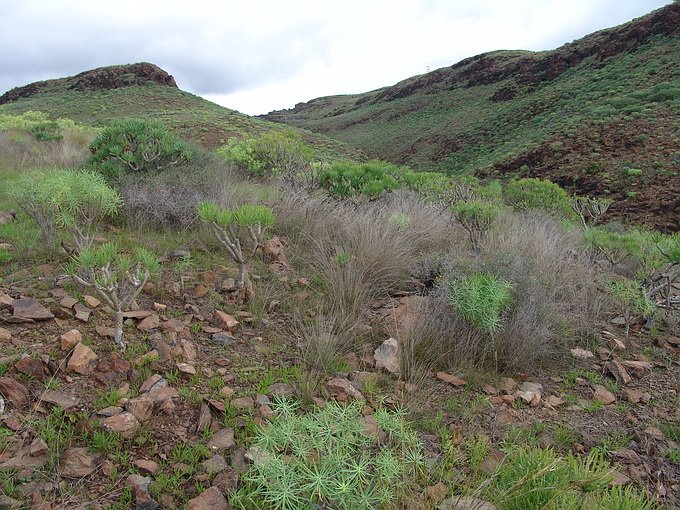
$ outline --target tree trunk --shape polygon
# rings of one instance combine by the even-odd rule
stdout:
[[[122,339],[123,333],[123,311],[117,310],[115,316],[114,335],[114,339],[121,349],[121,351],[125,351],[126,346]]]

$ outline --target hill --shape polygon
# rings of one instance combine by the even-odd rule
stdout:
[[[674,3],[616,28],[600,31],[551,51],[498,51],[471,57],[449,67],[404,80],[396,85],[361,94],[324,97],[296,105],[294,109],[271,112],[263,118],[323,133],[382,158],[419,169],[433,169],[455,174],[473,173],[483,176],[538,176],[548,178],[576,193],[609,196],[616,201],[611,210],[614,215],[667,230],[677,230],[680,213],[680,22],[680,4]]]
[[[42,81],[15,88],[0,96],[0,113],[16,114],[31,110],[47,112],[50,116],[71,118],[75,121],[96,126],[105,125],[115,119],[129,117],[156,118],[183,137],[197,142],[209,148],[220,146],[230,137],[256,135],[266,131],[285,129],[281,125],[248,116],[221,106],[179,89],[173,77],[159,67],[149,63],[103,67],[87,71],[71,77]],[[329,159],[362,157],[360,151],[327,137],[296,128],[307,142],[322,156]]]

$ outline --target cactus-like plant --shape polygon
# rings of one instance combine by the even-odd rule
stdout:
[[[123,351],[126,346],[122,339],[123,333],[123,313],[127,311],[150,277],[160,271],[160,262],[154,254],[144,248],[140,249],[132,256],[120,252],[116,243],[108,242],[95,249],[85,250],[79,253],[67,268],[69,274],[74,281],[82,285],[93,289],[115,312],[114,339]]]
[[[245,204],[236,209],[224,209],[214,202],[207,201],[199,203],[197,211],[199,218],[208,225],[218,241],[226,250],[231,257],[239,266],[239,274],[237,283],[243,294],[244,300],[252,296],[252,290],[247,273],[247,263],[255,254],[262,243],[267,229],[275,223],[275,216],[270,208],[260,205]]]
[[[485,236],[500,213],[499,207],[495,204],[479,200],[459,201],[452,209],[457,219],[468,232],[473,249],[478,250]]]

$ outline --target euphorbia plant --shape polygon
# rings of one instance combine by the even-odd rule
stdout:
[[[122,341],[123,331],[123,315],[129,308],[151,276],[157,274],[160,270],[160,262],[154,254],[143,248],[139,249],[134,255],[120,253],[117,244],[108,241],[96,249],[86,250],[79,253],[68,267],[69,275],[79,284],[92,288],[115,312],[114,338],[121,350],[125,350],[126,344]]]
[[[239,266],[239,273],[237,283],[243,294],[244,300],[253,295],[247,272],[247,263],[257,251],[262,244],[267,228],[273,225],[275,221],[275,216],[270,208],[260,205],[243,205],[236,209],[224,209],[214,202],[206,201],[198,204],[198,215],[201,220],[208,224],[216,238]]]

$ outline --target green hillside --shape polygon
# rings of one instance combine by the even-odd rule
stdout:
[[[47,112],[51,117],[66,117],[78,122],[101,127],[116,119],[128,117],[153,118],[162,120],[164,124],[185,138],[196,141],[209,148],[220,146],[230,137],[237,136],[256,135],[266,131],[284,129],[281,125],[248,116],[221,106],[179,89],[170,75],[153,64],[142,63],[133,65],[104,67],[82,73],[73,77],[38,82],[11,90],[0,97],[0,113],[16,114],[31,110]],[[315,148],[321,157],[330,159],[363,157],[358,150],[327,137],[300,130],[305,141]]]
[[[680,210],[678,175],[680,171],[680,4],[675,3],[629,23],[593,34],[549,52],[501,51],[483,54],[388,87],[362,94],[326,97],[297,105],[294,109],[272,112],[264,118],[323,133],[364,150],[369,154],[419,169],[438,170],[453,174],[474,173],[486,176],[525,175],[546,177],[576,192],[611,196],[616,201],[611,210],[617,215],[669,229],[677,229]]]

